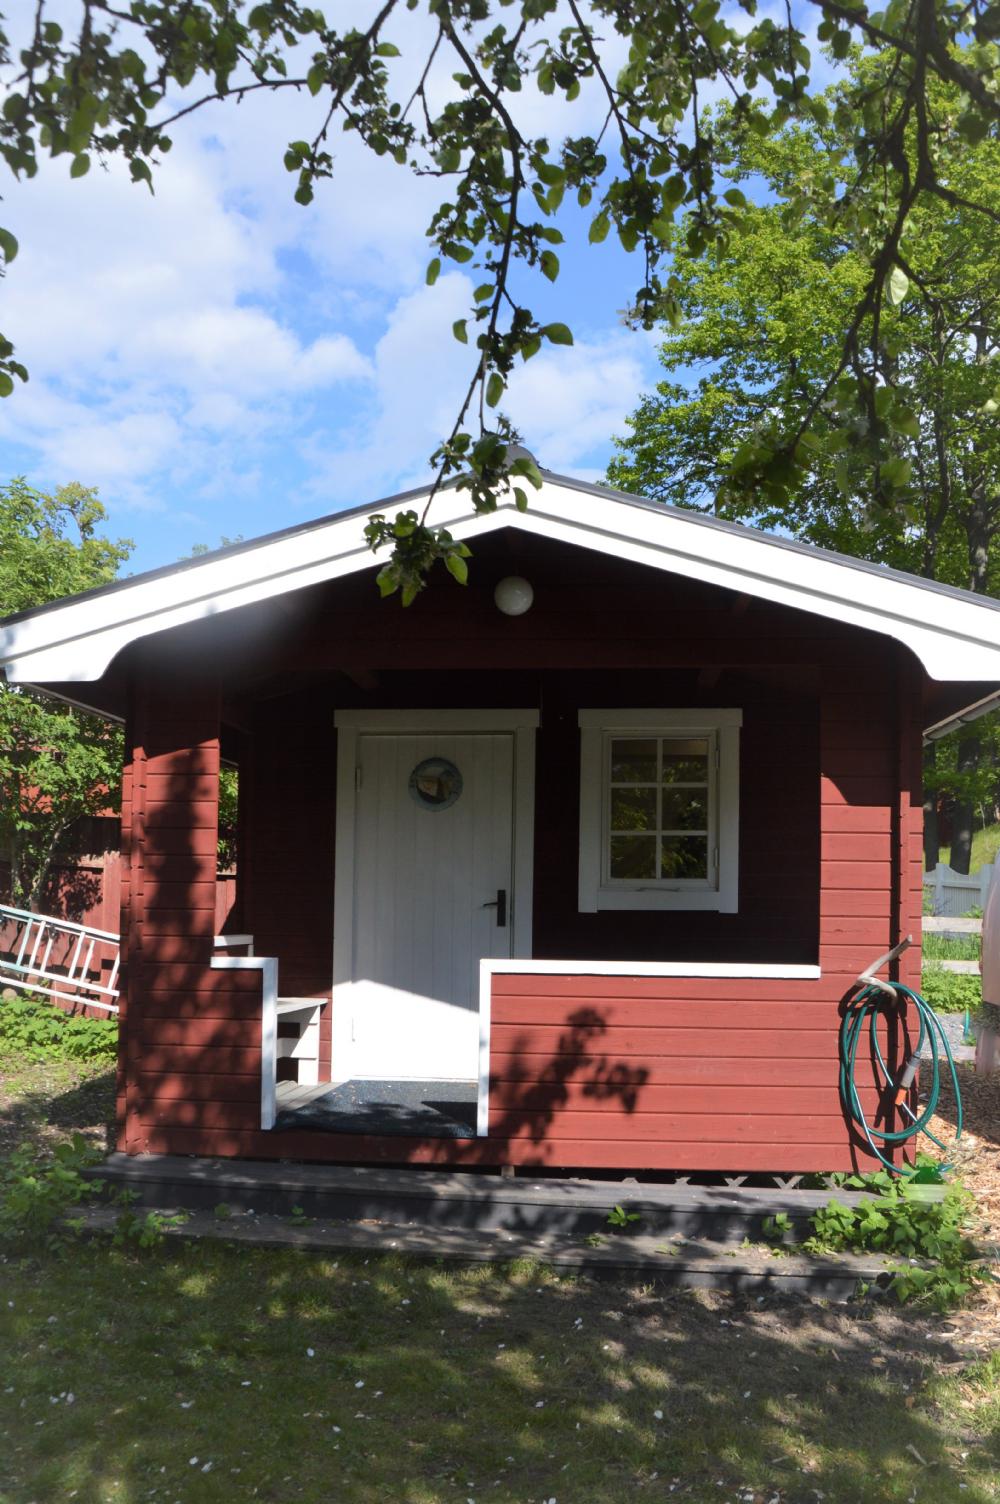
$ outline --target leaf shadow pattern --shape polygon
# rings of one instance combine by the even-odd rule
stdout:
[[[613,1060],[596,1045],[609,1026],[599,1009],[587,1005],[570,1014],[549,1061],[539,1068],[531,1064],[538,1057],[531,1054],[532,1037],[528,1034],[518,1036],[510,1049],[515,1066],[491,1097],[491,1134],[502,1140],[527,1136],[534,1145],[544,1144],[554,1118],[569,1104],[571,1083],[579,1077],[582,1096],[606,1103],[617,1101],[628,1115],[637,1109],[639,1092],[650,1074],[647,1068]]]
[[[93,1243],[63,1260],[8,1266],[0,1335],[6,1357],[0,1416],[5,1442],[5,1496],[14,1504],[33,1499],[183,1498],[186,1504],[245,1499],[437,1504],[474,1497],[510,1504],[552,1498],[608,1504],[675,1497],[696,1501],[746,1499],[812,1504],[817,1497],[860,1504],[901,1504],[917,1490],[943,1504],[989,1504],[997,1440],[966,1410],[959,1454],[953,1416],[939,1407],[940,1391],[922,1392],[936,1365],[959,1356],[934,1322],[887,1308],[870,1311],[685,1292],[560,1277],[537,1265],[457,1270],[385,1257],[340,1257],[204,1244],[161,1248],[140,1260]]]

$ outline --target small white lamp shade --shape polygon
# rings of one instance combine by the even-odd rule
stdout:
[[[497,585],[494,592],[495,603],[500,612],[508,616],[519,616],[524,614],[532,607],[534,596],[533,587],[525,578],[517,576],[509,576],[502,579]]]

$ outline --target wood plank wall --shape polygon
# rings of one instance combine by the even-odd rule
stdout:
[[[333,708],[327,693],[288,696],[258,705],[241,770],[241,827],[245,837],[240,853],[243,921],[254,936],[256,954],[279,958],[279,987],[282,994],[329,1000],[333,967],[336,736],[333,726]],[[324,1009],[320,1022],[320,1079],[330,1079],[330,1009]]]
[[[127,726],[122,815],[123,851],[122,911],[123,979],[119,1057],[120,1141],[129,1152],[143,1152],[170,1084],[193,1068],[201,1075],[200,1024],[195,1018],[205,999],[219,994],[222,977],[210,970],[215,923],[219,745],[219,702],[217,690],[159,676],[154,695],[141,678],[132,699]],[[245,1043],[260,1045],[259,979],[255,979],[259,996],[255,1022],[250,1022]]]
[[[205,963],[210,924],[204,864],[209,854],[208,825],[197,824],[200,788],[218,759],[207,706],[174,710],[135,745],[126,789],[127,822],[133,837],[145,835],[145,853],[130,864],[132,1002],[126,1025],[130,1088],[126,1147],[150,1151],[308,1160],[669,1170],[829,1170],[867,1161],[844,1123],[836,1088],[839,1005],[854,976],[906,928],[920,933],[919,716],[915,675],[906,655],[866,638],[853,662],[835,654],[824,671],[819,732],[820,895],[819,948],[822,979],[803,982],[504,975],[494,983],[490,1138],[480,1140],[376,1138],[295,1131],[263,1133],[258,1129],[260,980],[252,974],[210,972]],[[279,890],[265,880],[270,855],[282,847],[282,821],[278,813],[267,841],[259,832],[248,870],[258,887],[252,926],[259,931]],[[303,706],[302,741],[288,755],[315,755],[318,735]],[[904,979],[918,976],[918,955],[911,954],[900,969]],[[275,938],[288,917],[274,912]],[[185,894],[193,907],[177,912]]]
[[[919,808],[919,730],[915,678],[905,655],[873,645],[867,662],[830,663],[824,672],[820,730],[820,980],[806,982],[500,975],[493,982],[490,1132],[507,1145],[513,1163],[659,1169],[831,1170],[868,1163],[867,1149],[845,1124],[837,1087],[840,1005],[858,973],[909,930],[919,942],[921,891]],[[919,949],[905,956],[899,975],[912,983],[919,977]],[[865,1085],[861,1097],[870,1116],[878,1105],[872,1086]]]

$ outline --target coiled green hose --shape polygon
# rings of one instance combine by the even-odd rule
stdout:
[[[848,1003],[840,1026],[840,1092],[846,1114],[861,1130],[871,1150],[888,1170],[897,1175],[912,1175],[914,1166],[896,1166],[882,1150],[907,1142],[922,1132],[943,1150],[944,1146],[926,1126],[936,1110],[940,1094],[941,1078],[938,1044],[942,1044],[956,1100],[956,1139],[961,1137],[963,1119],[959,1084],[950,1043],[933,1009],[920,995],[900,983],[887,983],[895,995],[892,999],[882,985],[866,984]],[[880,1100],[885,1101],[894,1088],[897,1105],[912,1121],[897,1132],[872,1127],[865,1114],[855,1080],[859,1045],[867,1030],[870,1037],[872,1056],[885,1085],[878,1081]],[[895,1008],[901,1032],[908,1002],[914,1006],[919,1024],[918,1038],[898,1082],[894,1082],[882,1052],[878,1034],[879,1015]],[[929,1039],[934,1047],[930,1062],[931,1074],[926,1106],[919,1117],[912,1112],[905,1098],[913,1079],[924,1043]]]

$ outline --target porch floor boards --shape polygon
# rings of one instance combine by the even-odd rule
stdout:
[[[473,1080],[409,1080],[387,1079],[354,1079],[334,1084],[302,1085],[292,1082],[277,1083],[277,1128],[358,1134],[464,1138],[475,1137],[479,1083]]]

